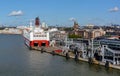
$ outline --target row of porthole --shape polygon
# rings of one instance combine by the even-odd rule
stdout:
[[[46,35],[34,35],[34,37],[46,37]]]

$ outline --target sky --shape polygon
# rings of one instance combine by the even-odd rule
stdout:
[[[88,24],[103,25],[107,25],[112,23],[115,24],[120,24],[120,0],[1,0],[0,5],[0,25],[18,26],[23,25],[28,25],[30,20],[34,20],[37,17],[39,17],[41,22],[44,22],[51,26],[51,25],[56,26],[54,25],[63,26],[72,26],[73,24],[73,20],[75,20],[80,24],[78,25],[84,26]]]

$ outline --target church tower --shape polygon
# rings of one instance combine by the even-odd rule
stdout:
[[[79,28],[79,24],[75,21],[74,20],[74,25],[73,26],[74,30],[78,30]]]

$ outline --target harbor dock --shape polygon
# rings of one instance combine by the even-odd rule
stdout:
[[[56,47],[43,47],[42,49],[38,47],[34,47],[33,49],[37,51],[42,51],[42,54],[44,52],[48,53],[53,54],[53,51],[58,50],[62,49],[60,48],[62,47],[58,47],[54,46]],[[105,66],[106,63],[98,61],[94,59],[93,60],[92,64],[103,66]],[[61,52],[54,52],[54,55],[63,56],[61,57],[66,57],[66,55],[67,54],[63,53],[63,51]],[[109,64],[109,68],[117,69],[120,70],[120,66],[111,64]],[[89,59],[88,58],[84,59],[86,58],[81,58],[79,55],[78,60],[81,61],[88,62],[89,64]],[[70,51],[69,53],[69,57],[72,59],[75,59],[75,54],[74,53]]]

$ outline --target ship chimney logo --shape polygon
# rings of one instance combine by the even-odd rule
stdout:
[[[40,24],[39,17],[36,17],[35,22],[35,26],[38,27],[39,27]]]

